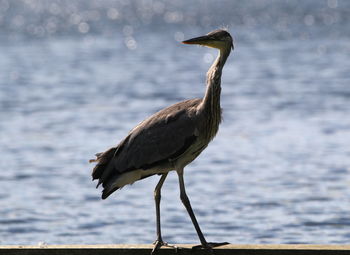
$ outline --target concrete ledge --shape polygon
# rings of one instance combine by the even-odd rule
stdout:
[[[0,246],[0,255],[61,255],[131,255],[149,255],[154,245],[134,245],[57,245],[35,246]],[[214,249],[212,254],[222,255],[227,255],[231,254],[236,255],[317,255],[350,255],[350,245],[235,245],[229,244]],[[159,255],[172,255],[177,254],[182,255],[193,254],[211,254],[209,251],[203,250],[193,250],[190,248],[194,245],[187,245],[177,244],[178,249],[177,252],[172,248],[161,248],[158,252]]]

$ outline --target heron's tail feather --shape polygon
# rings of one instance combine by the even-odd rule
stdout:
[[[103,183],[103,187],[104,189],[102,193],[102,199],[104,199],[117,190],[122,188],[126,185],[127,185],[131,184],[143,178],[142,173],[145,171],[141,169],[137,169],[135,170],[122,173],[115,173],[111,176],[104,182]]]
[[[92,162],[97,162],[97,163],[92,172],[92,176],[93,180],[98,179],[99,179],[99,182],[97,186],[98,186],[103,182],[102,177],[106,176],[106,171],[110,169],[112,167],[110,163],[115,154],[116,150],[117,152],[118,147],[113,147],[104,152],[96,154],[96,158],[94,159],[89,160],[90,164]]]
[[[102,199],[105,199],[111,194],[118,189],[121,188],[127,184],[134,181],[135,177],[139,179],[138,176],[134,176],[133,174],[123,174],[122,171],[117,171],[116,166],[117,160],[120,152],[123,148],[125,143],[129,138],[128,135],[118,146],[110,148],[106,151],[101,153],[97,153],[95,159],[92,159],[88,162],[97,162],[92,172],[92,180],[98,179],[98,183],[96,188],[98,188],[101,183],[104,189],[102,195]]]
[[[107,189],[105,188],[102,192],[102,199],[105,199],[115,191],[118,189],[119,189],[119,187],[115,187],[111,189]]]
[[[89,163],[98,162],[99,161],[99,157],[104,153],[97,153],[95,154],[96,158],[95,159],[91,159],[90,158]]]

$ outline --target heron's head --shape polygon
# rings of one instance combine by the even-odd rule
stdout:
[[[227,31],[219,29],[211,32],[206,35],[198,37],[183,41],[182,43],[187,44],[195,44],[208,47],[220,49],[220,50],[234,48],[233,44],[233,40],[231,36]]]

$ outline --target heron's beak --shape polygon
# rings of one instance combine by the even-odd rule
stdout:
[[[187,44],[195,44],[205,46],[210,46],[215,40],[212,39],[208,36],[201,36],[199,37],[198,37],[183,41],[182,43]]]

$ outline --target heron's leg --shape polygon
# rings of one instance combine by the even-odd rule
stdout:
[[[154,191],[154,195],[156,210],[156,220],[157,234],[157,238],[155,242],[154,243],[155,245],[153,249],[151,254],[153,254],[157,249],[166,244],[166,243],[163,242],[161,234],[160,214],[160,207],[161,193],[161,189],[164,182],[166,178],[168,173],[166,173],[162,175]]]
[[[179,177],[180,191],[180,197],[189,214],[194,226],[196,230],[201,243],[201,245],[196,246],[192,247],[192,249],[201,248],[209,249],[220,246],[228,244],[230,244],[226,242],[218,243],[211,243],[213,242],[208,243],[205,238],[200,228],[193,211],[188,197],[185,190],[185,186],[183,176],[183,169],[181,169],[177,171]]]
[[[177,171],[179,179],[180,191],[180,197],[189,215],[196,230],[202,246],[207,246],[207,242],[200,228],[193,211],[188,197],[185,190],[185,186],[183,176],[183,169],[181,169]]]

